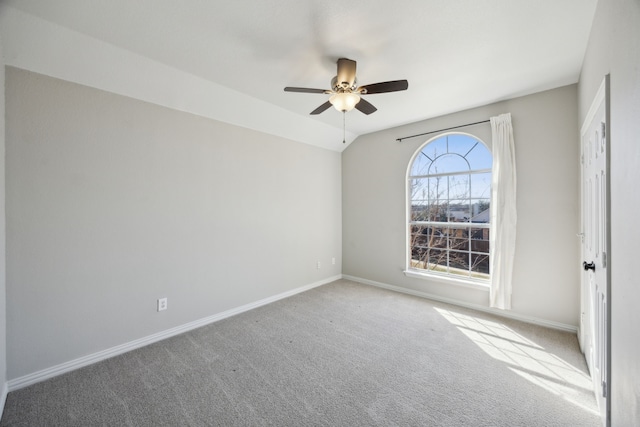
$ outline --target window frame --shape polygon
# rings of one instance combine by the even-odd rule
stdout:
[[[418,147],[409,161],[405,178],[405,186],[406,216],[405,269],[404,274],[409,277],[424,279],[489,291],[491,283],[491,274],[487,279],[472,277],[470,270],[468,276],[460,275],[453,273],[423,269],[412,266],[412,226],[417,226],[439,225],[443,227],[472,230],[473,229],[486,229],[491,230],[492,226],[490,221],[486,223],[460,222],[418,221],[412,221],[412,210],[414,199],[412,192],[412,183],[413,179],[441,176],[454,176],[458,175],[467,176],[484,173],[493,173],[493,158],[489,169],[473,169],[470,164],[469,172],[438,173],[412,176],[411,172],[418,157],[428,145],[442,138],[446,138],[452,135],[459,135],[468,137],[482,144],[485,150],[491,155],[491,149],[482,139],[475,135],[463,132],[445,132],[430,138]],[[492,196],[490,187],[489,202],[491,207]],[[486,254],[490,263],[490,247]],[[473,253],[471,244],[466,252]],[[447,203],[451,200],[455,200],[447,197]],[[469,193],[469,200],[474,199]],[[447,251],[452,250],[447,247]]]

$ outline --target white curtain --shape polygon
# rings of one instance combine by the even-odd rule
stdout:
[[[516,237],[516,175],[515,154],[513,132],[510,112],[496,117],[491,117],[493,169],[492,178],[492,195],[490,215],[491,226],[490,237],[490,267],[491,277],[490,306],[502,309],[511,309],[512,277]]]

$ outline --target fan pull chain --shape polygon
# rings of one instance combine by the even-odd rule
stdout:
[[[346,111],[343,111],[343,144],[347,143],[346,142]]]

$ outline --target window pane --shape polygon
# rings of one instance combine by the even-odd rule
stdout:
[[[447,177],[449,194],[448,199],[468,199],[470,196],[470,175],[456,175]]]
[[[439,248],[446,249],[448,244],[447,242],[448,236],[448,229],[443,227],[431,227],[429,237],[429,246],[433,248]]]
[[[489,254],[489,229],[483,228],[473,228],[468,231],[471,235],[471,251],[475,252],[479,252]]]
[[[485,169],[491,169],[492,165],[492,154],[481,141],[474,148],[466,157],[470,164],[472,169],[478,170]]]
[[[428,173],[428,169],[432,161],[432,160],[428,158],[425,154],[421,152],[415,159],[410,172],[411,176],[416,176],[425,175]]]
[[[448,177],[444,177],[440,177],[428,178],[428,194],[429,200],[434,201],[447,201],[449,192],[448,187]]]
[[[472,207],[470,204],[470,200],[451,200],[449,206],[449,222],[469,222],[472,216]]]
[[[429,234],[430,227],[416,226],[411,226],[411,242],[410,246],[411,252],[411,265],[415,268],[425,268],[424,263],[426,260],[428,250]]]
[[[411,206],[411,221],[428,221],[429,217],[429,205],[424,201],[414,201]]]
[[[449,152],[454,152],[467,157],[468,160],[470,154],[476,152],[482,152],[484,145],[474,138],[467,135],[459,134],[451,134],[446,136],[448,142]],[[475,144],[483,146],[480,148]],[[476,165],[472,167],[477,169]]]
[[[470,177],[471,181],[470,184],[471,198],[478,198],[489,199],[491,196],[491,173],[480,173],[478,174],[472,174]]]
[[[469,276],[469,262],[470,256],[469,252],[461,252],[453,250],[449,252],[449,261],[450,273],[458,275]]]
[[[452,231],[449,241],[449,248],[454,250],[465,251],[469,251],[469,238],[467,234],[467,229],[456,229]]]
[[[428,144],[423,148],[421,152],[421,156],[428,158],[427,157],[433,160],[439,156],[443,155],[447,153],[447,143],[446,138],[439,138],[434,140]]]
[[[420,200],[428,200],[429,190],[428,183],[429,185],[429,180],[425,178],[420,178],[416,179],[411,179],[410,184],[411,197],[413,201]]]
[[[472,277],[482,279],[489,279],[489,255],[473,254],[472,252],[471,257],[472,264],[471,265],[471,271]]]
[[[437,222],[446,222],[447,216],[448,207],[446,203],[440,203],[442,204],[434,203],[429,203],[427,209],[428,221]]]
[[[438,249],[430,249],[428,257],[428,261],[426,269],[444,273],[447,272],[447,266],[448,262],[447,251]]]
[[[480,223],[489,223],[490,219],[490,203],[488,199],[481,199],[472,201],[472,213],[471,222]]]
[[[445,154],[435,159],[429,169],[429,174],[439,174],[446,173],[465,172],[471,170],[466,159],[461,156],[457,154]]]

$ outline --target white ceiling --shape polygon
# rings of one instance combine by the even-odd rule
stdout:
[[[347,114],[348,140],[367,133],[577,82],[597,0],[339,0],[242,0],[230,1],[210,0],[4,0],[0,12],[1,35],[7,64],[105,89],[331,149],[342,150],[342,114],[332,109],[311,118],[308,113],[327,100],[327,95],[284,93],[284,86],[328,88],[336,70],[335,61],[342,56],[358,62],[358,83],[365,84],[401,79],[409,80],[408,91],[366,97],[379,110],[368,117],[355,110]]]

